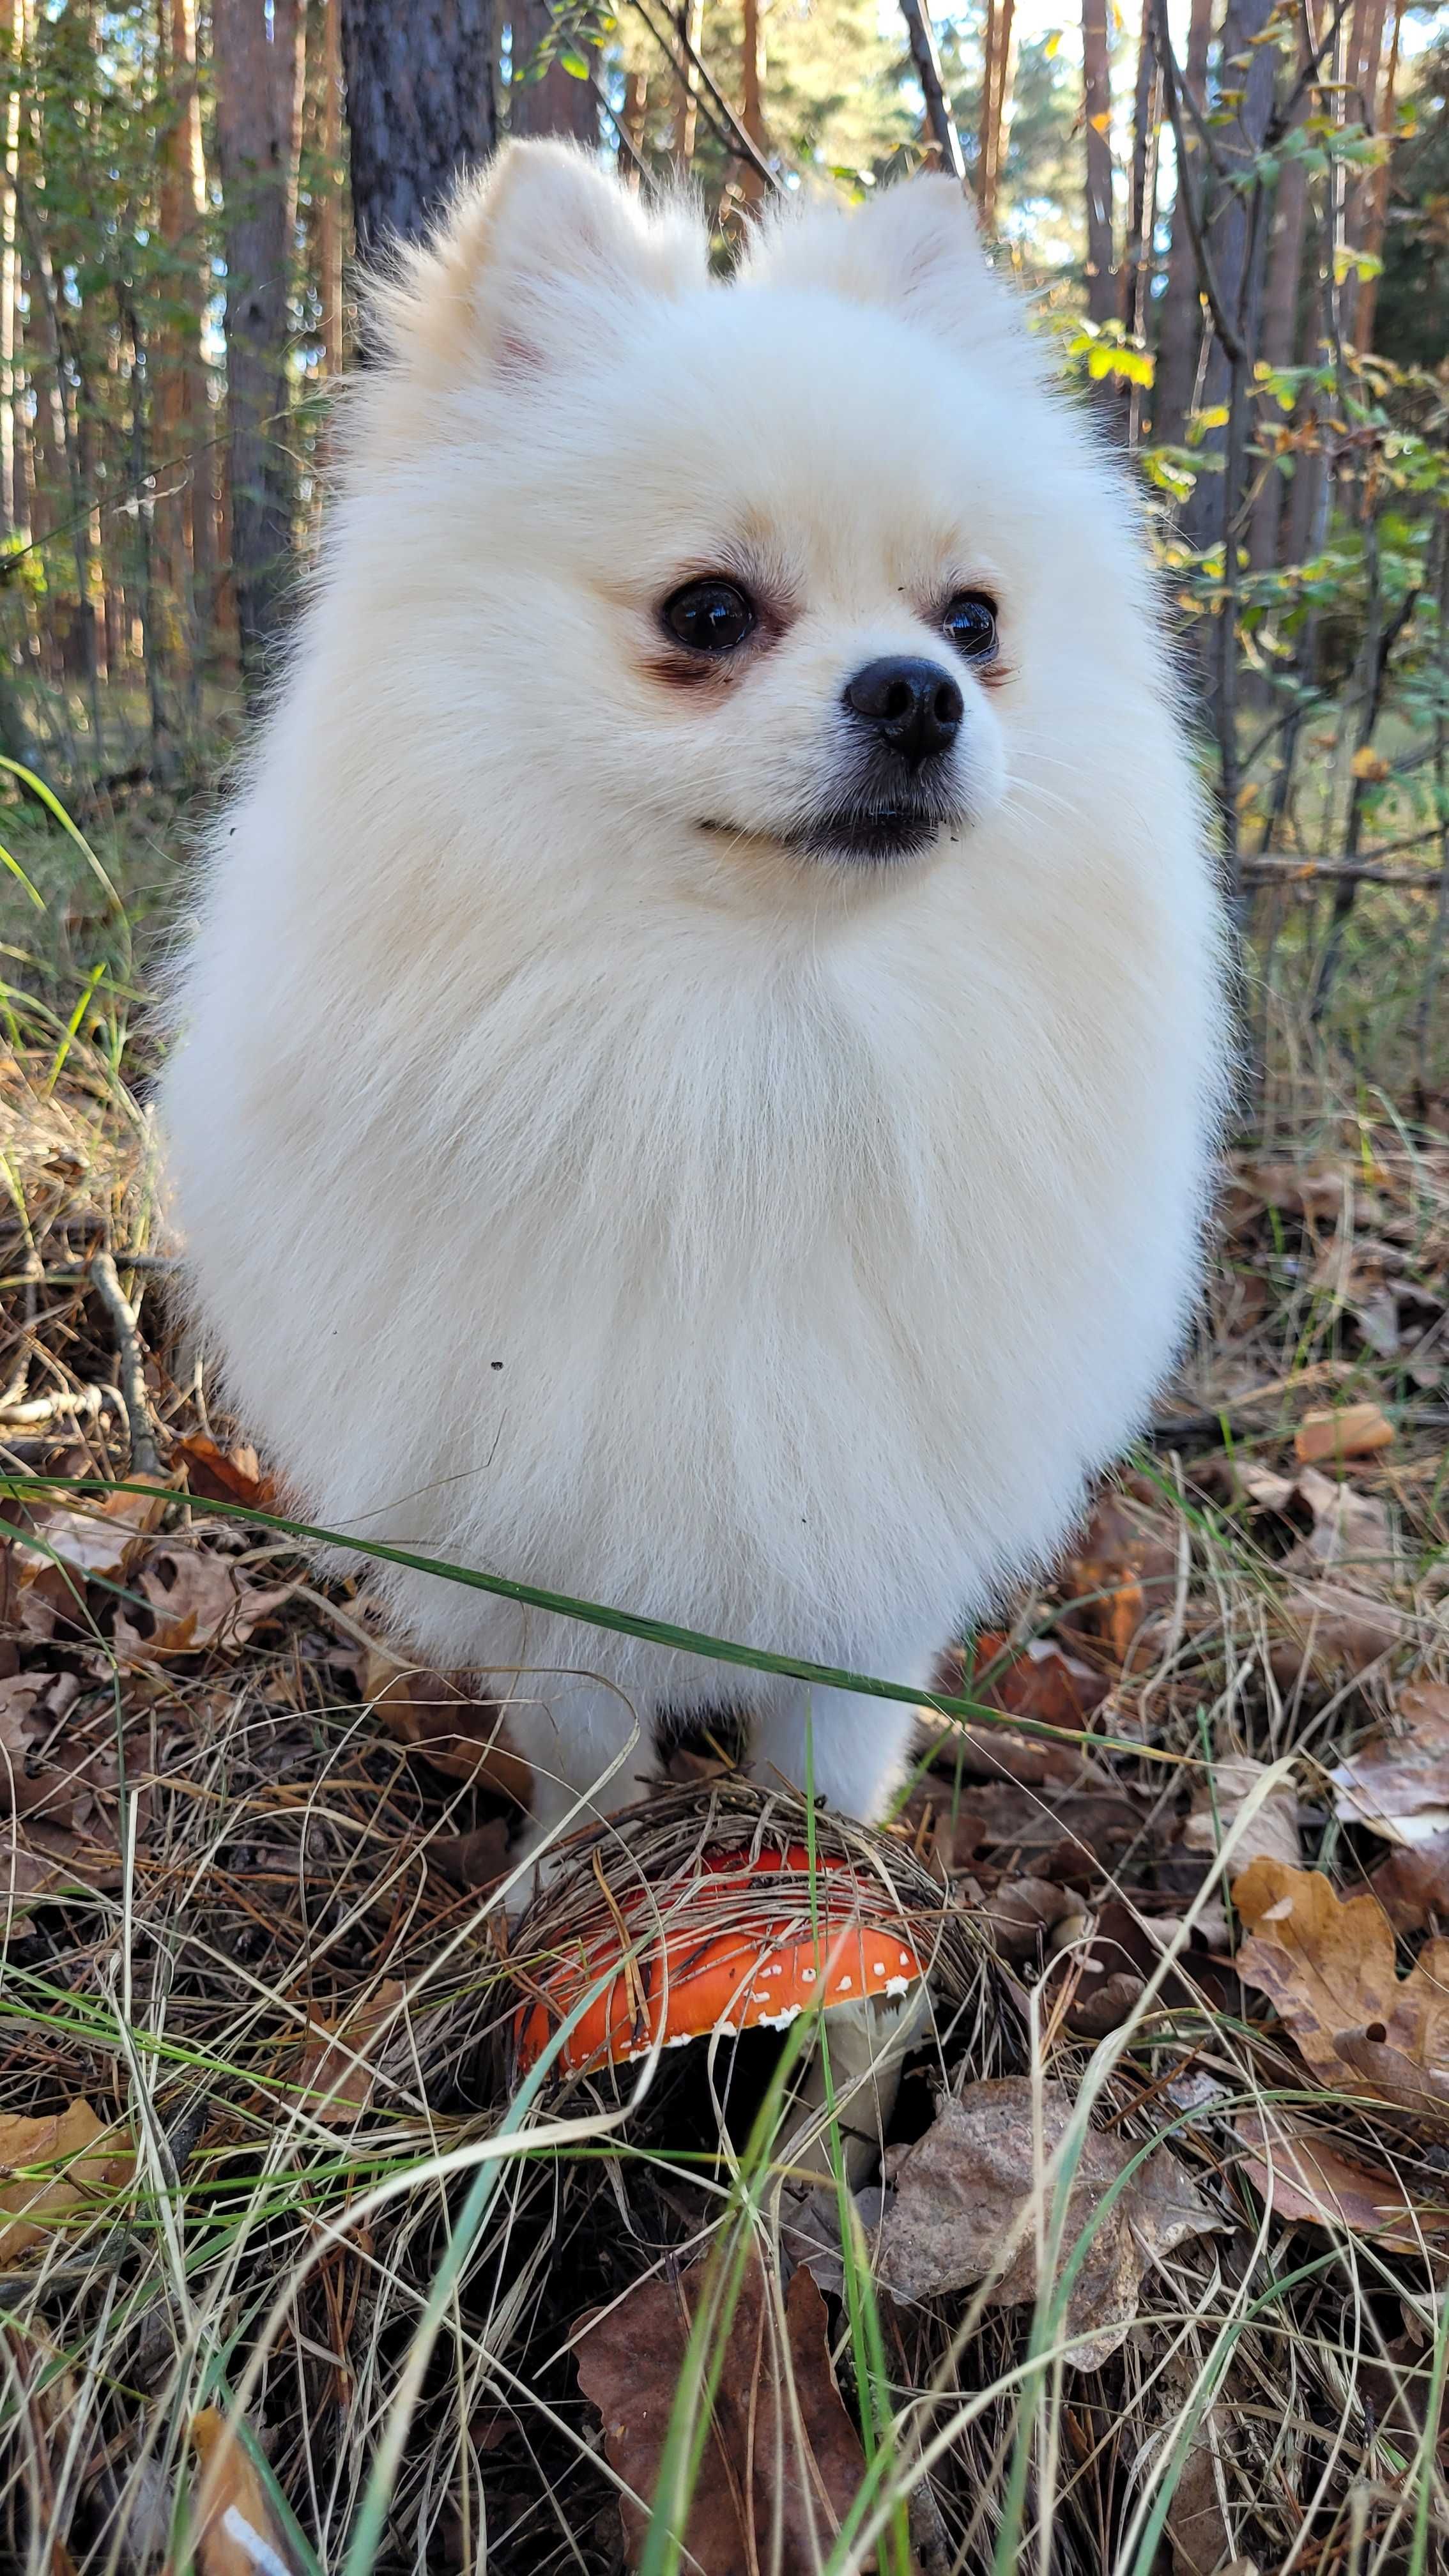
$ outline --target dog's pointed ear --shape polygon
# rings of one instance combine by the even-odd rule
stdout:
[[[400,250],[371,290],[374,324],[384,348],[402,362],[456,373],[471,355],[498,372],[527,378],[569,365],[612,336],[622,303],[648,296],[677,297],[706,282],[708,242],[683,200],[648,208],[577,148],[549,140],[505,145],[485,176],[463,184],[438,230],[424,246]]]
[[[828,201],[787,208],[763,226],[742,273],[742,283],[827,292],[892,310],[949,338],[979,340],[984,331],[1010,340],[1018,330],[1012,302],[990,270],[980,242],[975,217],[960,185],[945,175],[927,173],[885,188],[855,212]]]

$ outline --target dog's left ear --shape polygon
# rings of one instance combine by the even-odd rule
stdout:
[[[992,275],[982,249],[973,212],[960,186],[946,175],[927,174],[890,186],[853,213],[830,201],[789,209],[765,224],[741,274],[741,282],[828,292],[893,310],[945,336],[979,341],[985,331],[1009,339],[1018,331],[1012,301]]]

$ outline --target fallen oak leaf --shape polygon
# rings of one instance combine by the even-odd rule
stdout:
[[[1352,1573],[1354,1590],[1385,1588],[1395,1580],[1397,1571],[1396,1549],[1386,1507],[1380,1500],[1323,1476],[1314,1468],[1305,1466],[1293,1484],[1293,1500],[1311,1515],[1311,1526],[1285,1559],[1289,1571]]]
[[[824,2298],[804,2265],[793,2272],[780,2317],[774,2288],[752,2247],[741,2282],[718,2380],[707,2443],[681,2538],[687,2561],[705,2576],[740,2576],[767,2564],[776,2576],[814,2576],[859,2491],[866,2465],[860,2440],[842,2402],[831,2365]],[[628,2492],[619,2497],[627,2561],[637,2568],[647,2537],[671,2415],[708,2269],[700,2260],[674,2280],[645,2280],[585,2326],[574,2342],[580,2386],[602,2417],[606,2455]]]
[[[145,1491],[126,1490],[64,1506],[46,1505],[32,1512],[16,1534],[16,1579],[21,1588],[41,1590],[57,1608],[74,1610],[77,1586],[93,1578],[119,1584],[174,1495],[158,1484]]]
[[[1305,1668],[1329,1683],[1357,1677],[1416,1636],[1414,1621],[1405,1612],[1349,1584],[1320,1578],[1292,1583],[1276,1596],[1275,1609],[1295,1642],[1286,1652],[1274,1647],[1270,1659],[1280,1687],[1291,1690]]]
[[[11,2259],[68,2222],[93,2216],[100,2196],[130,2176],[135,2167],[130,2147],[118,2145],[114,2125],[103,2123],[88,2100],[76,2098],[58,2115],[36,2118],[0,2116],[0,2209],[7,2223],[0,2225],[0,2261]]]
[[[1449,1688],[1431,1683],[1406,1687],[1395,1697],[1394,1727],[1377,1730],[1328,1774],[1335,1790],[1335,1811],[1341,1820],[1362,1824],[1389,1841],[1410,1845],[1428,1842],[1449,1832]]]
[[[1065,2138],[1075,2110],[1066,2086],[1049,2080],[1040,2089],[1041,2134],[1036,2134],[1038,2098],[1029,2078],[1008,2077],[977,2083],[942,2104],[930,2129],[916,2143],[891,2152],[886,2165],[893,2188],[876,2239],[876,2270],[883,2286],[900,2298],[918,2300],[974,2286],[992,2276],[987,2305],[1011,2307],[1039,2297],[1035,2208],[1039,2169]],[[1141,2282],[1148,2267],[1184,2240],[1225,2226],[1168,2147],[1155,2145],[1138,2164],[1138,2144],[1089,2128],[1076,2163],[1061,2240],[1064,2259],[1092,2229],[1066,2303],[1064,2333],[1072,2339],[1071,2366],[1097,2370],[1126,2339],[1139,2314]],[[1105,2197],[1120,2183],[1113,2205],[1097,2220]]]
[[[1238,2167],[1280,2219],[1340,2228],[1375,2239],[1395,2251],[1417,2251],[1424,2232],[1442,2233],[1449,2224],[1449,2208],[1417,2213],[1399,2177],[1388,2169],[1370,2169],[1352,2162],[1304,2120],[1276,2105],[1269,2111],[1240,2113],[1233,2124],[1247,2151]]]
[[[233,1503],[242,1508],[271,1512],[278,1508],[279,1490],[275,1478],[261,1470],[255,1449],[247,1444],[237,1444],[225,1451],[208,1436],[197,1433],[184,1436],[174,1444],[170,1459],[173,1472],[184,1466],[189,1491],[200,1498]]]
[[[532,1792],[532,1769],[511,1743],[500,1704],[476,1697],[467,1674],[445,1675],[397,1659],[376,1645],[368,1653],[362,1684],[362,1697],[398,1738],[445,1775],[490,1789],[524,1807]]]
[[[1238,1974],[1269,1997],[1309,2067],[1338,2089],[1374,2093],[1419,2117],[1449,2123],[1449,1938],[1429,1941],[1406,1979],[1398,1978],[1392,1929],[1376,1897],[1365,1893],[1342,1900],[1322,1872],[1305,1872],[1263,1857],[1233,1883],[1233,1902],[1249,1931],[1237,1955]]]
[[[126,1663],[143,1665],[156,1656],[196,1654],[218,1647],[240,1648],[293,1597],[291,1585],[255,1587],[230,1559],[200,1547],[169,1544],[153,1549],[128,1581],[128,1598],[118,1606],[112,1634],[117,1652]]]
[[[1213,1858],[1231,1839],[1233,1867],[1242,1870],[1258,1857],[1271,1857],[1296,1868],[1301,1859],[1296,1793],[1290,1781],[1280,1781],[1264,1794],[1254,1812],[1239,1829],[1240,1817],[1271,1768],[1244,1755],[1218,1757],[1209,1767],[1208,1774],[1194,1794],[1192,1809],[1180,1837],[1186,1850]]]

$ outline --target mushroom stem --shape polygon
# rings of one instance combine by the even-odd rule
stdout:
[[[929,1989],[919,1977],[902,1999],[864,1998],[854,2004],[833,2006],[824,2018],[835,2116],[839,2122],[845,2179],[853,2190],[869,2181],[878,2165],[898,2090],[901,2066],[929,2016]],[[829,2184],[834,2181],[829,2152],[830,2103],[825,2080],[825,2050],[817,2046],[804,2068],[794,2096],[794,2120],[782,2136],[778,2157],[801,2174]]]

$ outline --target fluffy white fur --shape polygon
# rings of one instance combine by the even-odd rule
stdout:
[[[766,232],[735,283],[709,279],[703,228],[684,207],[647,211],[578,156],[539,144],[513,149],[385,291],[386,356],[355,387],[325,572],[246,784],[216,832],[164,1101],[183,1234],[234,1401],[315,1520],[794,1655],[921,1684],[959,1621],[1056,1548],[1096,1471],[1141,1423],[1189,1311],[1221,1083],[1219,932],[1204,833],[1126,485],[1057,398],[948,181],[914,180],[854,215],[817,207]],[[536,1831],[545,1836],[641,1732],[599,1798],[619,1805],[651,1765],[657,1711],[746,1707],[760,1776],[813,1777],[832,1802],[868,1817],[897,1779],[909,1716],[887,1703],[802,1688],[537,1615],[432,1578],[393,1579],[395,1617],[428,1658],[489,1673],[539,1774]],[[890,650],[943,657],[938,602],[959,586],[998,595],[1007,678],[991,689],[962,664],[964,827],[912,863],[849,866],[794,856],[780,841],[831,789],[849,673]],[[682,580],[724,564],[787,604],[779,634],[727,683],[690,690],[660,678],[658,605]]]

